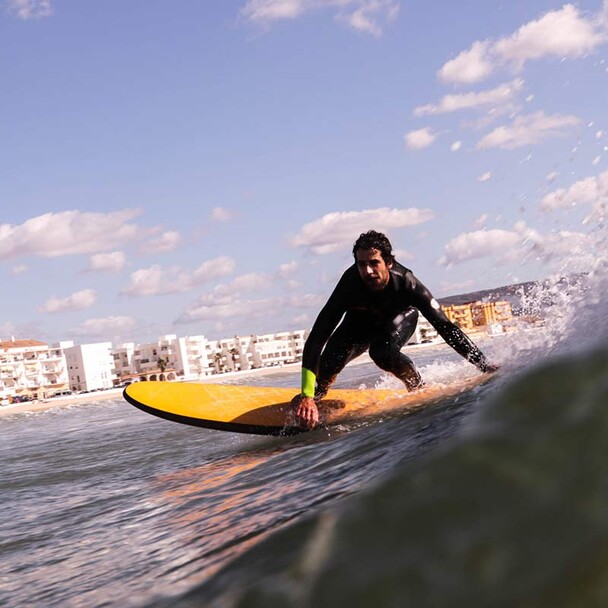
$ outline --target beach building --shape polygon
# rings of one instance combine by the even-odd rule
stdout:
[[[175,336],[166,337],[170,338],[171,346],[167,345],[167,350],[171,350],[174,355],[172,361],[174,369],[187,380],[193,380],[202,378],[213,374],[213,365],[214,343],[209,341],[204,335],[198,335],[196,336],[186,336],[178,338]]]
[[[30,339],[23,339],[17,340],[12,336],[9,341],[0,341],[0,396],[1,400],[26,399],[42,399],[69,390],[69,384],[65,358],[63,354],[63,346],[71,345],[71,342],[60,343],[51,347],[46,343]]]
[[[441,306],[450,320],[464,330],[472,330],[482,327],[495,327],[504,324],[512,319],[512,311],[510,303],[505,301],[498,301],[494,302],[473,302],[460,305]]]
[[[281,332],[272,334],[239,336],[217,340],[208,340],[204,335],[179,337],[175,335],[161,336],[156,342],[136,345],[132,343],[122,344],[112,351],[115,386],[141,380],[196,380],[216,374],[235,371],[245,371],[270,366],[282,365],[301,360],[306,334],[305,330],[297,330],[292,332]]]
[[[117,384],[122,384],[136,380],[174,380],[179,377],[188,380],[200,379],[213,373],[213,355],[215,351],[215,343],[211,343],[203,336],[187,336],[179,338],[172,334],[159,337],[156,342],[135,345],[131,343],[121,345],[113,351]]]
[[[130,381],[130,377],[132,376],[132,365],[135,348],[135,344],[131,342],[132,343],[122,343],[112,349],[112,355],[114,363],[113,371],[113,375],[115,379],[115,383],[119,385],[125,381]]]
[[[489,326],[493,324],[506,323],[512,319],[512,311],[511,304],[506,301],[499,301],[495,302],[476,302],[472,304],[473,323],[477,326]]]
[[[408,344],[417,344],[435,341],[439,339],[439,336],[437,332],[427,319],[420,315],[418,321],[416,329]]]
[[[114,387],[115,367],[112,352],[112,344],[109,342],[97,343],[72,346],[64,349],[64,353],[68,369],[70,387],[72,391],[88,391],[108,389]]]
[[[301,360],[307,331],[301,329],[290,332],[281,332],[272,334],[258,335],[252,336],[251,366],[257,368],[271,366],[283,365],[296,362]]]

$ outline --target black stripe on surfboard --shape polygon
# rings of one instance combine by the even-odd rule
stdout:
[[[123,398],[129,403],[135,407],[147,413],[170,421],[208,429],[242,433],[262,435],[281,436],[294,435],[307,430],[296,427],[253,425],[238,423],[215,421],[207,419],[201,419],[172,413],[148,406],[136,400],[129,395],[125,389],[123,392]]]

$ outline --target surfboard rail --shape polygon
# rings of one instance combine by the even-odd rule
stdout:
[[[290,402],[298,390],[289,388],[182,382],[143,381],[131,384],[124,389],[123,396],[128,403],[149,414],[171,421],[204,428],[242,433],[270,435],[290,435],[305,431],[296,424],[294,409]],[[350,421],[371,418],[402,410],[421,407],[469,390],[490,380],[494,374],[482,374],[447,384],[434,384],[417,391],[381,389],[333,389],[319,404],[321,426],[329,426]]]

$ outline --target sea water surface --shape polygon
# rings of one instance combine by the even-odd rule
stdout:
[[[564,286],[544,311],[545,324],[480,341],[483,350],[502,365],[502,374],[488,384],[430,407],[362,424],[282,438],[248,436],[189,427],[151,417],[119,399],[91,401],[66,408],[1,416],[0,605],[11,607],[180,606],[608,606],[608,320],[602,279],[589,277],[565,293]],[[445,345],[407,350],[429,382],[443,382],[477,372]],[[369,363],[349,366],[338,380],[341,387],[399,386]],[[247,383],[298,386],[298,372],[243,379]]]

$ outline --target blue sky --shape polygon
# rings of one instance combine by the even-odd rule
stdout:
[[[33,338],[49,342],[150,341],[165,333],[219,337],[309,327],[342,271],[350,264],[353,239],[368,228],[387,232],[402,261],[439,297],[595,267],[602,252],[600,236],[608,192],[608,0],[567,4],[546,0],[531,2],[384,0],[234,0],[219,2],[4,0],[0,12],[1,135],[0,162],[0,271],[4,293],[0,337]]]

